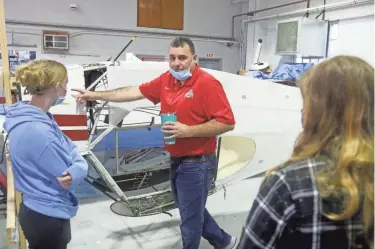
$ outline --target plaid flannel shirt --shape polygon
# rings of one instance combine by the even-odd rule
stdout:
[[[315,177],[315,172],[318,167],[323,167],[327,165],[327,161],[310,159],[291,164],[270,174],[261,185],[250,211],[238,245],[237,249],[311,249],[326,249],[369,248],[366,244],[361,236],[355,236],[362,231],[363,227],[361,224],[359,214],[355,215],[350,221],[334,222],[328,219],[324,216],[322,211],[323,207],[337,208],[339,203],[332,200],[325,200],[321,198],[317,189]],[[356,248],[353,244],[359,245]]]

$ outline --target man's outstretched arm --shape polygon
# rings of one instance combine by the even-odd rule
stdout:
[[[79,89],[71,89],[79,93],[73,95],[78,103],[83,103],[86,101],[91,101],[98,100],[112,102],[129,102],[138,100],[146,98],[151,101],[155,104],[160,102],[160,92],[162,80],[162,75],[149,82],[145,83],[138,86],[131,86],[123,87],[111,90],[103,91],[90,91]]]
[[[97,92],[98,96],[98,100],[113,102],[128,102],[138,100],[145,98],[145,97],[141,92],[139,88],[139,86],[128,86],[130,87],[126,87],[118,88],[113,90],[105,91],[99,91]]]
[[[86,101],[91,101],[98,100],[112,102],[128,102],[138,100],[145,98],[145,97],[141,92],[139,88],[139,86],[131,86],[127,87],[123,87],[111,90],[105,91],[90,91],[79,89],[72,89],[72,91],[75,91],[79,93],[75,95],[77,102],[82,103]]]

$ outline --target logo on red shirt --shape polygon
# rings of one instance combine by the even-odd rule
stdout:
[[[192,89],[190,89],[185,95],[186,98],[192,98],[194,94]]]

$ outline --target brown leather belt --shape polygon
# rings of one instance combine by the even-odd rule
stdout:
[[[216,153],[214,152],[209,153],[204,155],[197,155],[178,157],[172,157],[170,158],[172,163],[192,162],[203,162],[210,161],[216,159]]]

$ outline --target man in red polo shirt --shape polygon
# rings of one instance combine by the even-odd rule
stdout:
[[[174,112],[177,116],[177,122],[166,122],[162,127],[162,131],[172,135],[166,138],[176,138],[176,143],[171,145],[164,145],[171,156],[171,186],[173,195],[181,217],[181,223],[180,227],[184,249],[198,249],[201,237],[205,238],[216,249],[230,249],[235,247],[236,239],[221,229],[207,210],[205,206],[209,190],[212,185],[217,169],[217,162],[215,154],[216,146],[216,136],[234,129],[235,121],[231,108],[221,83],[208,73],[202,70],[196,62],[197,57],[193,42],[187,38],[180,37],[175,39],[170,45],[169,52],[169,58],[170,70],[164,73],[155,79],[139,86],[119,88],[114,90],[98,92],[74,89],[80,93],[76,97],[78,102],[98,100],[113,102],[125,102],[147,98],[155,104],[161,103],[161,113]]]

